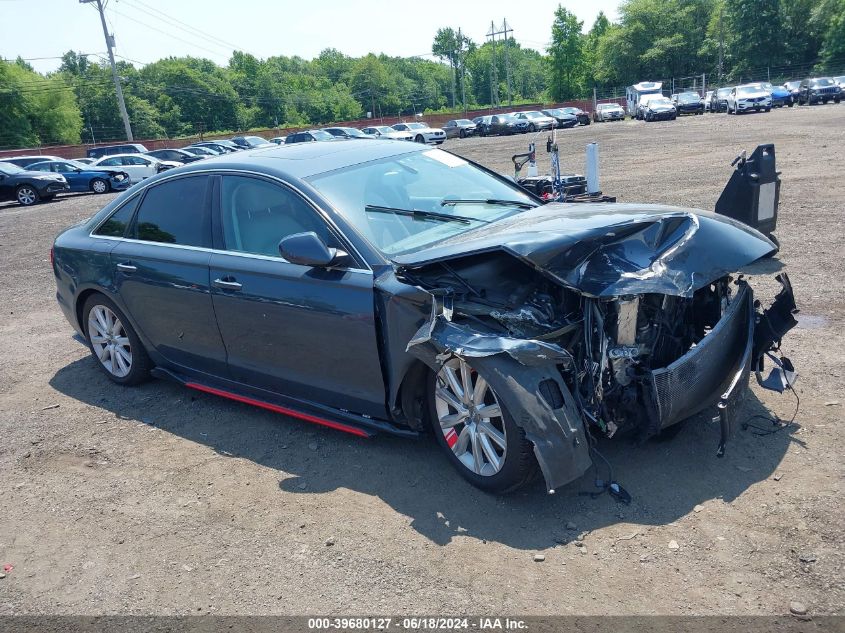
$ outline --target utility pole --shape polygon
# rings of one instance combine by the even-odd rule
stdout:
[[[114,42],[114,36],[109,34],[104,13],[104,7],[103,0],[78,0],[83,4],[96,4],[100,17],[109,57],[112,74],[115,85],[117,98],[120,111],[123,121],[127,138],[130,142],[134,140],[129,119],[128,113],[126,109],[123,93],[116,67],[113,50]]]
[[[464,42],[462,36],[461,28],[459,26],[458,35],[458,39],[461,68],[461,84],[462,100],[464,115],[466,116],[467,109],[465,85],[466,78],[465,69],[465,65]]]
[[[496,42],[495,38],[498,33],[492,20],[491,23],[491,31],[487,35],[491,37],[492,45],[491,68],[490,78],[491,84],[491,107],[496,108],[498,105],[498,80],[497,75]]]
[[[508,29],[506,20],[505,18],[502,29],[497,31],[493,22],[491,20],[491,29],[487,36],[492,38],[493,47],[492,52],[491,83],[491,100],[494,106],[498,104],[498,88],[496,51],[495,46],[497,35],[504,35],[504,56],[506,75],[506,79],[508,98],[508,104],[512,106],[512,99],[511,78],[508,54],[508,34],[513,33],[513,29]]]
[[[508,97],[508,103],[510,107],[512,103],[511,76],[508,55],[508,33],[513,31],[508,29],[506,19],[504,19],[502,32],[505,38],[504,45],[504,56],[506,75],[506,81]]]
[[[719,40],[719,50],[718,73],[718,80],[721,85],[723,78],[724,43],[723,22],[722,22],[724,7],[723,3],[720,7],[718,20]]]

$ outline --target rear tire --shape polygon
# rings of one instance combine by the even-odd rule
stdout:
[[[149,379],[153,364],[137,335],[125,316],[115,304],[103,294],[97,293],[90,296],[83,306],[81,323],[90,350],[99,368],[115,383],[127,386],[137,385]]]
[[[428,372],[428,409],[432,430],[436,441],[446,453],[447,458],[465,479],[478,488],[496,494],[504,494],[524,486],[536,477],[538,470],[532,443],[526,439],[524,430],[518,426],[484,379],[463,360],[453,356],[438,373]],[[458,392],[463,390],[466,380],[470,386],[469,398],[463,399]]]

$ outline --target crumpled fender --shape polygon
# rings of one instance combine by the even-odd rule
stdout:
[[[407,351],[436,371],[453,355],[463,357],[488,383],[534,447],[534,453],[544,477],[548,489],[553,490],[582,476],[592,464],[586,432],[574,400],[555,365],[572,361],[567,352],[555,344],[482,334],[446,319],[440,314],[425,323],[408,345]]]

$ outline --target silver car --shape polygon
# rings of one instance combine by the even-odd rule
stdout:
[[[516,113],[515,115],[517,119],[527,121],[528,125],[528,131],[533,132],[541,130],[549,130],[554,129],[557,125],[557,121],[556,119],[538,111],[526,111]]]

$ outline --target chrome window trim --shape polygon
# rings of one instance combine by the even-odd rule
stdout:
[[[209,248],[149,241],[118,237],[95,235],[89,235],[91,239],[106,240],[123,243],[137,244],[141,244],[170,249],[184,250],[231,256],[268,261],[273,261],[290,265],[308,267],[291,262],[281,257],[277,257],[231,251]],[[325,267],[327,269],[351,272],[373,274],[372,270],[368,269],[339,267],[339,266]]]
[[[336,270],[363,271],[373,272],[371,266],[336,223],[314,204],[310,197],[298,187],[276,176],[256,171],[226,168],[216,168],[212,169],[193,170],[187,173],[171,174],[153,182],[144,184],[132,197],[145,195],[147,188],[178,178],[204,174],[208,176],[219,175],[241,175],[246,174],[272,180],[284,187],[288,188],[298,194],[314,212],[328,224],[330,228],[348,244],[354,252],[354,256],[368,268],[363,269],[357,268],[336,268]],[[89,237],[97,239],[107,239],[148,244],[153,244],[175,248],[187,248],[234,255],[268,259],[272,261],[279,261],[290,264],[286,259],[217,249],[207,249],[200,247],[193,247],[125,238],[116,238],[108,236],[93,235],[102,225],[127,203],[123,203],[89,231]]]

